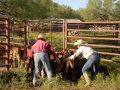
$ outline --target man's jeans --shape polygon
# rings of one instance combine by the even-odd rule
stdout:
[[[40,53],[35,53],[34,56],[34,63],[35,67],[33,79],[33,85],[36,85],[36,80],[38,79],[38,75],[40,71],[41,63],[42,61],[42,63],[45,68],[46,74],[47,72],[48,81],[51,81],[52,75],[52,73],[49,60],[48,54],[45,52],[38,52]]]
[[[95,54],[91,56],[90,57],[84,65],[82,69],[82,73],[88,73],[88,70],[92,67],[93,67],[93,71],[94,71],[96,75],[99,71],[99,67],[100,59],[100,55],[96,53],[97,54]]]

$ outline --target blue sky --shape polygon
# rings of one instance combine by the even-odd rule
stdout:
[[[80,8],[85,8],[87,3],[88,3],[88,0],[51,0],[54,2],[58,3],[60,5],[64,5],[62,4],[69,6],[73,9],[76,10]]]

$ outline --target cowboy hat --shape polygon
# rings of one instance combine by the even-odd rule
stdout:
[[[87,42],[82,40],[83,39],[78,39],[80,40],[76,40],[78,41],[74,43],[74,45],[78,45],[87,44]]]
[[[46,37],[40,34],[39,34],[37,38],[38,39],[45,39],[46,41]]]

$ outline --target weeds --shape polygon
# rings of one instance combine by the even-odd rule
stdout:
[[[47,78],[42,78],[38,79],[38,82],[39,86],[34,87],[29,85],[32,85],[32,82],[27,82],[25,78],[25,73],[23,72],[18,73],[16,72],[10,72],[8,73],[3,73],[1,77],[0,78],[0,89],[3,90],[9,90],[7,89],[12,90],[119,90],[120,88],[120,80],[119,82],[120,77],[120,73],[114,73],[112,72],[107,75],[103,73],[100,73],[93,78],[95,79],[92,79],[92,86],[88,88],[89,87],[84,87],[85,81],[83,76],[81,76],[81,77],[77,83],[77,84],[73,82],[63,81],[65,80],[53,78],[53,82],[51,83],[52,84],[48,83]]]

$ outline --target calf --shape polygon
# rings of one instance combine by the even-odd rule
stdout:
[[[30,81],[33,79],[34,67],[34,58],[31,59],[27,61],[29,62],[25,62],[27,63],[26,69],[27,73],[27,80]]]
[[[66,77],[64,78],[66,79],[68,78],[72,81],[77,81],[77,79],[79,79],[81,74],[82,62],[81,58],[80,60],[79,57],[75,58],[75,60],[70,60],[66,62],[63,60],[66,58],[73,54],[74,54],[74,52],[69,50],[70,49],[65,49],[59,52],[56,52],[57,55],[61,61],[61,64],[58,64],[56,61],[54,56],[50,54],[49,56],[50,60],[50,63],[53,74],[53,76],[55,76],[60,73],[62,73],[62,78]],[[31,81],[33,77],[34,65],[34,59],[31,59],[27,66],[28,78],[29,76],[31,77],[27,79],[29,80],[31,79]],[[45,73],[46,74],[44,70],[44,68],[41,69],[43,70],[39,71],[43,73],[40,74],[44,74],[40,76],[44,77]]]
[[[19,48],[18,47],[14,47],[12,48],[11,46],[10,51],[10,58],[9,56],[10,60],[11,64],[12,62],[11,67],[16,67],[16,63],[17,65],[20,59],[19,56]]]
[[[73,60],[70,60],[66,62],[62,70],[62,78],[68,79],[66,78],[70,77],[71,71],[72,70],[68,70],[74,67],[73,66]],[[62,50],[62,52],[65,56],[65,58],[66,58],[73,54],[74,53],[67,48],[66,48]],[[69,71],[70,71],[70,72],[69,73]]]
[[[81,74],[82,74],[81,70],[82,66],[82,60],[78,57],[77,57],[73,60],[71,60],[67,61],[64,67],[62,72],[63,74],[62,73],[63,77],[63,78],[68,79],[68,78],[72,81],[77,81],[77,79],[79,79]],[[68,57],[74,54],[74,52],[69,50],[70,49],[64,49],[63,52],[64,53],[66,57]]]
[[[56,74],[60,73],[61,70],[66,62],[63,61],[63,56],[64,58],[63,53],[61,53],[57,52],[57,54],[60,60],[61,60],[61,64],[58,64],[56,61],[54,56],[50,54],[49,56],[50,60],[50,64],[53,74],[53,76],[56,76]],[[33,76],[34,66],[34,59],[30,59],[32,60],[29,60],[29,62],[27,66],[27,70],[28,74],[27,76],[27,80],[32,80]],[[46,74],[45,71],[43,67],[41,67],[40,73],[43,78]]]
[[[82,75],[82,71],[81,71],[83,64],[83,63],[80,57],[79,56],[77,57],[72,61],[74,61],[72,71],[72,79],[73,81],[77,81],[80,77]]]
[[[20,47],[19,48],[19,53],[20,59],[18,65],[21,69],[21,67],[26,67],[27,57],[30,50],[30,47],[32,46],[28,46],[24,47],[26,46],[22,46]]]
[[[53,76],[55,76],[61,72],[61,70],[65,64],[67,62],[64,61],[64,57],[65,57],[63,53],[59,52],[56,53],[58,57],[60,60],[61,64],[58,64],[55,59],[56,58],[50,58],[50,63],[53,74]]]

